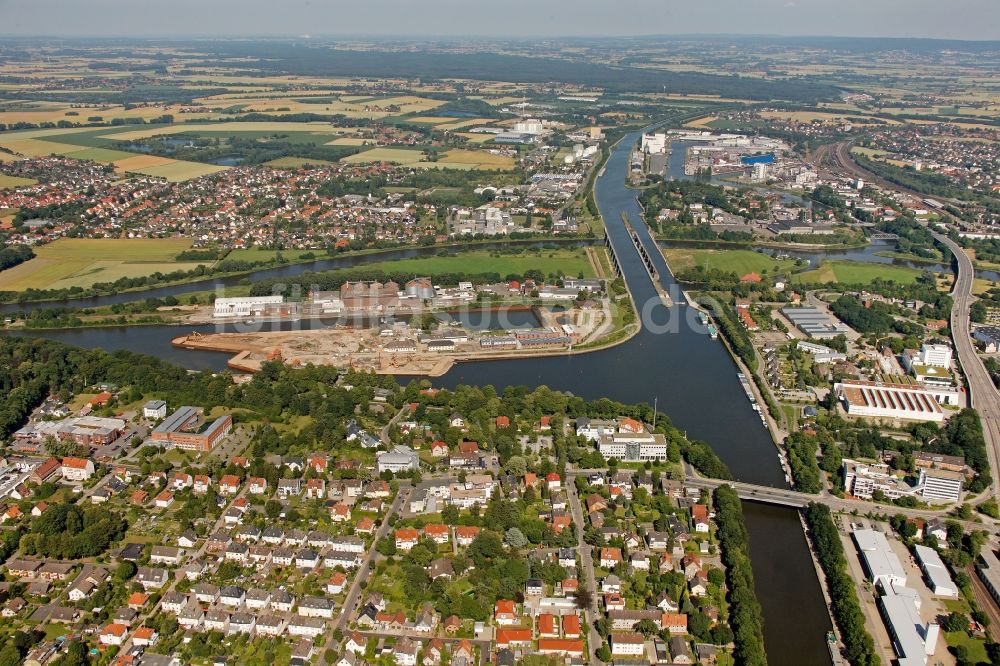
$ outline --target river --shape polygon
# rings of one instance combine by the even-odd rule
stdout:
[[[591,399],[606,397],[628,403],[658,401],[659,407],[690,437],[707,441],[740,480],[774,486],[786,485],[772,440],[747,399],[736,377],[737,368],[720,341],[712,341],[696,319],[694,309],[685,305],[663,306],[620,218],[623,211],[630,217],[666,288],[677,288],[644,223],[634,192],[625,187],[629,152],[638,135],[633,133],[617,145],[596,185],[597,200],[635,303],[648,310],[644,328],[628,342],[608,350],[581,355],[457,364],[448,374],[433,381],[448,388],[459,384],[493,385],[500,389],[510,385],[547,386]],[[758,596],[763,610],[765,641],[769,662],[775,666],[795,666],[830,663],[824,637],[831,625],[796,511],[744,501]],[[177,350],[170,346],[170,339],[187,330],[166,326],[27,332],[81,346],[151,353],[193,369],[222,369],[229,354]],[[340,266],[361,264],[375,259],[362,256],[336,261]],[[160,296],[192,290],[185,287],[160,290]],[[289,278],[302,267],[286,267]],[[422,252],[406,250],[403,256],[418,256]],[[669,333],[652,330],[661,327],[671,329]]]

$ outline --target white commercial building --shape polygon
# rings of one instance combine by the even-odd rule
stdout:
[[[921,545],[915,545],[915,554],[923,572],[925,580],[928,586],[935,595],[952,598],[958,598],[958,589],[940,556],[934,549]]]
[[[951,365],[953,352],[951,346],[946,344],[923,344],[919,354],[920,364],[930,366],[949,368]]]
[[[875,382],[860,380],[847,380],[834,384],[834,389],[847,414],[855,416],[938,422],[944,421],[944,414],[933,393],[921,387],[910,385]]]
[[[261,314],[269,306],[284,304],[284,296],[278,295],[273,296],[231,297],[217,298],[214,302],[214,317],[220,318],[227,317],[243,317]]]
[[[897,556],[893,551],[885,535],[881,532],[870,529],[862,529],[853,531],[852,536],[860,554],[862,563],[868,576],[873,583],[889,588],[894,584],[898,586],[905,586],[907,578],[905,569]]]
[[[665,460],[667,456],[667,447],[664,435],[660,434],[620,432],[601,436],[598,441],[599,452],[606,459],[614,458],[624,462],[635,462],[659,460]]]
[[[402,445],[398,445],[393,450],[377,454],[377,465],[379,473],[389,471],[394,473],[404,471],[415,470],[419,470],[419,457],[414,450],[409,447]]]
[[[666,144],[667,138],[666,134],[660,133],[655,134],[643,134],[641,141],[641,150],[646,153],[664,153],[666,150]]]
[[[167,405],[165,401],[161,400],[149,400],[143,407],[143,417],[149,419],[160,419],[165,417],[167,412]]]
[[[883,493],[888,499],[896,499],[900,497],[914,495],[915,489],[909,486],[902,480],[891,474],[888,465],[884,463],[869,464],[844,458],[842,462],[842,467],[844,479],[844,491],[856,497],[862,499],[871,499],[876,491]]]
[[[960,499],[963,487],[964,477],[962,473],[948,470],[933,468],[921,468],[918,486],[921,490],[921,495],[924,499],[956,502]]]

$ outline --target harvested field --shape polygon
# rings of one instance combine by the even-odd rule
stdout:
[[[112,281],[122,277],[140,277],[159,272],[171,272],[177,270],[188,270],[206,262],[174,262],[175,256],[192,245],[190,239],[63,239],[35,248],[36,257],[10,269],[0,272],[0,290],[19,291],[31,288],[42,289],[73,286],[88,287],[96,282]]]

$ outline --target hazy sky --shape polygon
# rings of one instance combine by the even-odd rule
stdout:
[[[1000,39],[1000,0],[506,0],[498,3],[479,0],[129,0],[0,0],[0,35],[44,35],[354,35],[466,36],[471,35],[530,36],[677,34],[686,33],[933,37],[963,39]]]

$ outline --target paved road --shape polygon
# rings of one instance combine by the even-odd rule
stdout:
[[[955,257],[958,268],[957,276],[952,291],[953,305],[950,324],[956,353],[966,377],[970,395],[970,404],[980,413],[993,480],[993,495],[1000,498],[1000,397],[974,346],[970,333],[970,308],[973,301],[972,290],[974,275],[974,269],[971,259],[956,242],[945,236],[935,233],[935,238],[949,248]]]
[[[974,299],[972,295],[974,269],[971,259],[957,243],[944,235],[932,232],[938,241],[948,247],[954,256],[957,266],[957,276],[951,293],[954,303],[952,310],[950,326],[957,356],[965,374],[970,394],[970,403],[979,413],[982,422],[988,455],[993,477],[992,496],[1000,498],[1000,397],[973,344],[970,334],[970,307]],[[877,184],[888,190],[919,198],[927,196],[913,190],[885,181],[857,164],[850,155],[851,142],[847,141],[831,145],[831,149],[822,153],[823,157],[830,156],[836,166],[852,175]],[[952,218],[947,212],[940,211],[941,216]]]
[[[568,491],[574,523],[576,527],[578,540],[578,551],[587,587],[591,594],[591,603],[587,610],[585,619],[589,634],[588,641],[591,664],[599,664],[603,663],[597,658],[596,651],[604,643],[594,625],[597,619],[601,616],[598,609],[598,590],[594,573],[591,546],[585,542],[583,537],[585,524],[584,515],[575,483],[569,482],[564,484]]]
[[[394,501],[390,506],[375,534],[375,537],[361,564],[354,574],[352,582],[340,613],[333,624],[333,628],[324,647],[318,662],[319,666],[324,666],[325,662],[324,652],[328,649],[333,649],[337,648],[337,641],[333,638],[333,633],[344,628],[357,614],[360,609],[359,604],[360,595],[362,590],[361,583],[370,577],[372,561],[377,555],[376,546],[379,540],[386,536],[390,528],[390,517],[396,513],[407,502],[414,489],[410,486],[401,486]]]
[[[731,485],[742,499],[764,503],[800,508],[812,502],[827,504],[834,511],[850,513],[856,511],[860,514],[872,513],[888,515],[902,514],[908,517],[928,519],[937,517],[953,519],[948,513],[950,507],[939,509],[927,509],[909,508],[855,499],[841,498],[826,492],[816,495],[778,487],[764,486],[749,483],[699,477],[691,466],[685,463],[685,479],[683,483],[687,486],[711,490],[721,485]],[[980,516],[983,522],[956,520],[965,530],[984,530],[993,534],[1000,534],[1000,524],[984,516]],[[567,477],[584,476],[597,472],[607,472],[606,468],[569,470]]]
[[[154,616],[160,609],[162,602],[162,598],[172,591],[181,579],[182,573],[178,570],[173,572],[165,586],[160,591],[160,598],[154,606],[145,613],[140,615],[132,624],[132,629],[145,626],[147,618]],[[224,507],[218,519],[207,535],[211,535],[221,530],[225,525],[225,511],[238,499],[245,496],[250,485],[245,483],[239,493]],[[206,553],[209,538],[204,538],[199,548],[193,554],[189,554],[186,561],[190,562],[200,560]],[[128,637],[119,650],[119,654],[127,654],[131,648],[134,632],[130,631]]]
[[[382,443],[391,446],[392,444],[389,437],[390,428],[398,422],[404,415],[409,413],[409,405],[404,405],[390,420],[386,425],[382,427],[379,434],[379,438]]]

